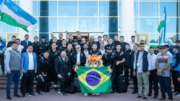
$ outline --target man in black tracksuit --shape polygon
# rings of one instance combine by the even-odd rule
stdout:
[[[62,41],[62,45],[60,46],[59,47],[60,52],[68,50],[67,49],[67,42],[64,38]]]
[[[39,51],[40,47],[40,43],[38,41],[38,37],[36,35],[34,38],[34,42],[32,43],[33,45],[33,52],[36,53],[37,56],[39,56],[40,52]]]
[[[117,83],[116,80],[117,82],[117,77],[123,74],[123,64],[125,61],[124,54],[122,50],[121,51],[121,47],[120,44],[117,43],[116,45],[115,58],[116,63],[115,68],[115,84],[116,88],[117,86],[116,87]]]
[[[66,96],[66,95],[65,91],[64,91],[68,84],[68,79],[71,74],[71,67],[70,62],[66,55],[66,53],[67,52],[63,51],[61,52],[61,56],[57,57],[55,60],[55,70],[58,77],[59,80],[60,78],[60,83],[61,95]]]
[[[103,65],[106,66],[110,66],[111,64],[111,75],[112,89],[114,93],[114,87],[115,73],[115,69],[114,71],[115,67],[115,61],[114,54],[111,52],[113,51],[111,47],[108,47],[107,49],[107,53],[104,54],[102,59],[103,61]]]
[[[48,76],[50,79],[51,84],[53,84],[53,80],[55,83],[54,88],[55,86],[55,91],[57,91],[57,79],[58,79],[56,74],[55,71],[54,66],[55,62],[55,58],[56,58],[60,55],[60,51],[56,49],[58,48],[57,47],[56,43],[52,43],[52,48],[49,52],[49,65],[50,65],[48,69]]]
[[[42,55],[44,56],[41,56],[38,60],[37,65],[37,69],[36,78],[37,82],[36,91],[38,95],[42,95],[42,91],[48,92],[47,91],[49,90],[47,90],[45,85],[48,85],[48,82],[47,71],[49,67],[49,61],[48,56],[49,58],[49,52],[46,52]]]
[[[56,50],[59,50],[60,44],[59,46],[60,41],[59,40],[58,42],[56,37],[53,37],[52,42],[53,43],[49,43],[48,49],[51,50],[52,50],[52,44],[55,43],[56,43]]]
[[[40,46],[40,54],[44,53],[44,52],[48,51],[48,49],[49,43],[47,43],[45,37],[42,37],[41,39],[42,43],[41,41],[39,48]]]
[[[128,79],[129,75],[129,71],[128,70],[132,68],[132,50],[131,52],[129,44],[126,44],[125,47],[126,49],[124,55],[126,61],[125,62],[124,67],[125,75],[127,78],[127,84],[128,88],[126,89],[130,90],[129,83],[129,77]]]
[[[72,44],[70,42],[67,47],[66,54],[66,55],[68,58],[70,62],[72,70],[71,68],[71,76],[69,78],[69,84],[71,85],[73,81],[73,72],[72,68],[73,70],[73,65],[71,64],[73,64],[71,59],[74,53],[74,49],[72,48]]]
[[[97,45],[95,44],[92,45],[92,50],[89,51],[89,54],[92,55],[94,54],[101,55],[101,52],[97,49]]]

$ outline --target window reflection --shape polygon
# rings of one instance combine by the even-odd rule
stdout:
[[[39,26],[40,32],[48,32],[57,31],[57,18],[55,17],[48,17],[50,18],[46,17],[40,17],[39,20]]]
[[[134,26],[135,29],[135,33],[136,33],[140,32],[138,30],[138,18],[135,18],[134,21],[135,26],[134,24],[135,28]]]
[[[98,31],[98,18],[96,17],[92,17],[94,18],[79,18],[79,30],[82,31]]]
[[[37,16],[37,1],[33,1],[33,16]]]
[[[153,43],[157,43],[159,40],[159,34],[149,34],[150,36],[150,42]]]
[[[18,28],[7,24],[3,22],[1,22],[0,32],[18,32],[15,30]]]
[[[97,12],[98,10],[98,6],[97,3],[98,5],[97,1],[80,1],[79,4],[79,16],[97,16],[98,15]]]
[[[58,4],[58,15],[61,16],[77,16],[77,1],[59,1]]]
[[[178,22],[177,18],[167,18],[166,23],[166,32],[169,33],[178,33]]]
[[[176,2],[160,2],[160,15],[163,16],[164,12],[164,7],[166,7],[166,12],[168,15],[169,16],[177,16],[178,8],[178,3]]]
[[[139,5],[139,10],[140,16],[158,16],[158,2],[140,2]]]
[[[57,16],[57,1],[39,1],[38,4],[38,15],[41,16]]]
[[[118,10],[118,6],[117,1],[100,1],[99,4],[99,16],[117,16]]]
[[[77,18],[75,17],[71,18],[73,17],[68,18],[66,17],[67,18],[61,17],[59,18],[58,19],[58,30],[63,31],[77,31]]]
[[[100,31],[109,32],[118,32],[118,18],[116,17],[109,17],[111,18],[107,17],[102,17],[104,18],[99,18],[99,29]]]
[[[134,16],[138,16],[138,2],[134,2]]]
[[[158,24],[158,18],[140,18],[139,21],[140,25],[139,23],[140,27],[139,25],[140,31],[141,32],[157,32]]]
[[[168,41],[166,40],[171,39],[173,43],[174,42],[176,41],[176,34],[166,34],[166,36],[165,40]]]

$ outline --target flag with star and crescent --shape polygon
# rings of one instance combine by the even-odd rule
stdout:
[[[78,78],[82,94],[83,93],[108,93],[112,92],[111,83],[110,74],[109,70],[108,72],[107,70],[109,66],[97,67],[90,67],[78,66],[78,70],[76,70],[78,75]]]

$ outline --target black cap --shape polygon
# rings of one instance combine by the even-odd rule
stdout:
[[[112,47],[107,47],[107,50],[112,50]]]
[[[161,46],[158,48],[162,49],[166,49],[166,47],[165,46]]]

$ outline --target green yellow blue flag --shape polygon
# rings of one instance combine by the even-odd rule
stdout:
[[[79,69],[77,70],[76,71],[78,75],[78,78],[82,94],[83,93],[108,93],[112,92],[111,84],[111,80],[109,71],[107,71],[108,67],[109,67],[111,66],[95,67],[90,67],[78,66]]]

